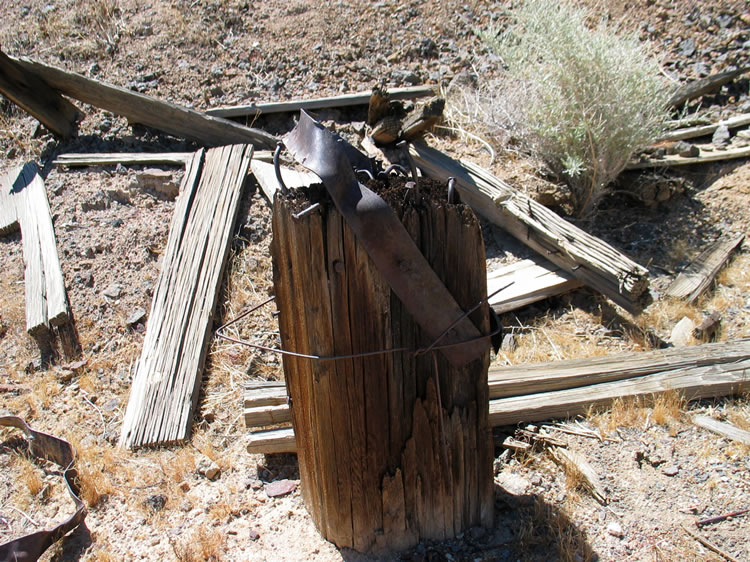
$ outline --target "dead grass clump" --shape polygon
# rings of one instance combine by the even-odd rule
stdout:
[[[184,447],[168,458],[161,458],[159,461],[162,472],[175,483],[180,483],[185,479],[185,475],[193,472],[196,466],[195,455],[188,447]]]
[[[18,460],[21,480],[31,496],[37,496],[44,488],[44,481],[39,473],[39,469],[32,460],[23,457],[19,457]]]
[[[201,525],[191,535],[188,539],[179,542],[174,539],[170,538],[170,544],[177,560],[181,562],[195,562],[218,561],[223,559],[223,551],[225,547],[225,538],[219,530],[215,529],[210,529],[205,525]]]
[[[517,536],[519,550],[530,554],[528,559],[537,559],[532,554],[536,548],[554,545],[557,551],[556,560],[568,562],[587,562],[595,559],[594,553],[588,543],[584,532],[577,528],[565,512],[552,505],[537,498],[533,506],[522,510],[520,514],[521,521]]]
[[[84,445],[82,440],[70,436],[69,440],[76,453],[76,467],[78,474],[78,481],[82,498],[89,507],[95,507],[108,495],[114,493],[116,489],[112,482],[111,476],[114,472],[116,467],[114,450],[110,446],[90,445]]]
[[[626,397],[615,399],[610,408],[603,411],[590,408],[587,418],[602,431],[611,432],[619,428],[628,428],[633,427],[644,428],[648,423],[667,427],[671,434],[675,432],[683,417],[686,401],[679,392],[672,390],[650,397]]]

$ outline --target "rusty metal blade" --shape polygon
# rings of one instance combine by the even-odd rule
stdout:
[[[76,471],[74,465],[75,454],[73,448],[67,441],[51,435],[31,429],[22,418],[10,415],[0,416],[0,426],[15,427],[23,431],[29,442],[31,451],[36,457],[51,461],[63,468],[63,475],[70,495],[76,506],[75,512],[67,519],[50,530],[38,531],[0,545],[0,562],[10,561],[27,562],[36,561],[49,547],[83,522],[87,513],[85,506],[79,496],[76,480]]]
[[[344,141],[338,138],[303,111],[297,126],[284,138],[284,143],[295,159],[320,177],[337,207],[384,278],[415,320],[432,340],[440,339],[440,345],[470,341],[482,335],[463,311],[432,269],[388,204],[374,192],[358,182],[347,154]],[[453,366],[459,367],[481,356],[488,349],[489,341],[480,339],[472,342],[440,349]]]

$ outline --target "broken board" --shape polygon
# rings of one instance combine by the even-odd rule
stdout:
[[[187,438],[197,400],[214,311],[231,242],[244,183],[249,169],[253,149],[247,145],[233,145],[197,152],[188,164],[171,223],[169,238],[159,279],[153,298],[148,326],[141,355],[135,367],[131,392],[121,432],[120,446],[132,448],[178,442]]]

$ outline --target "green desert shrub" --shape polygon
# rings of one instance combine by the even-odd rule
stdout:
[[[575,207],[580,216],[588,215],[594,210],[611,183],[622,170],[635,151],[654,141],[663,131],[668,116],[667,103],[670,93],[661,79],[657,62],[648,55],[635,36],[619,33],[604,23],[592,25],[590,14],[565,2],[558,3],[541,0],[527,0],[510,13],[510,22],[503,30],[491,29],[479,35],[500,60],[503,70],[499,77],[479,84],[478,90],[454,104],[452,115],[460,120],[476,119],[492,128],[495,138],[515,139],[565,180],[572,193]]]

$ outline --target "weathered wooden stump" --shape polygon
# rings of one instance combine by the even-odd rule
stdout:
[[[471,526],[492,524],[493,513],[491,432],[488,419],[488,351],[461,368],[454,368],[439,351],[421,354],[401,351],[358,357],[320,360],[286,356],[283,362],[297,446],[304,501],[321,535],[341,547],[350,547],[362,552],[381,552],[409,548],[422,539],[448,539]],[[323,189],[312,197],[321,207],[296,219],[291,216],[312,203],[301,191],[276,197],[273,216],[274,281],[283,349],[299,353],[331,357],[402,348],[422,350],[431,344],[391,290]],[[478,222],[468,206],[447,204],[444,185],[422,180],[418,203],[414,192],[400,186],[368,185],[389,202],[424,255],[462,309],[466,311],[486,297],[485,250]],[[486,302],[469,317],[482,334],[490,332]]]

